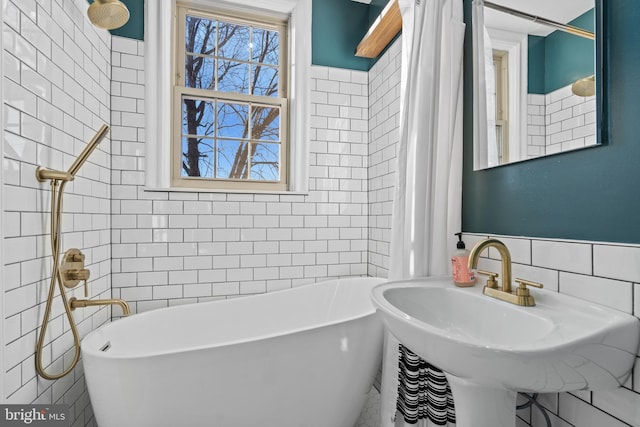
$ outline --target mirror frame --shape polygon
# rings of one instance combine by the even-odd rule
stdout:
[[[609,124],[608,115],[609,108],[604,108],[609,102],[605,88],[606,77],[605,56],[607,52],[605,41],[607,35],[605,32],[605,17],[603,0],[594,0],[595,6],[595,33],[596,37],[595,41],[596,55],[595,53],[596,62],[595,66],[596,78],[596,115],[597,125],[596,134],[598,139],[595,147],[600,146],[609,145],[608,135]]]
[[[466,22],[464,84],[463,204],[462,223],[464,232],[499,235],[619,242],[640,242],[640,223],[629,209],[640,209],[640,198],[632,200],[631,179],[640,179],[640,172],[633,160],[640,157],[640,144],[633,144],[638,134],[632,129],[629,109],[633,108],[632,100],[640,99],[640,88],[636,91],[635,86],[623,88],[624,84],[632,81],[631,75],[640,64],[633,55],[625,55],[640,38],[624,18],[635,15],[635,9],[629,0],[617,7],[599,0],[595,0],[596,24],[597,89],[600,100],[597,104],[597,135],[600,143],[583,150],[576,150],[481,170],[473,171],[473,63],[471,18],[472,12],[471,0],[464,0],[464,10]],[[609,98],[612,90],[621,101],[619,105],[612,105]],[[615,131],[615,144],[609,143],[611,129]],[[609,124],[613,116],[616,127]],[[613,37],[616,45],[610,44]],[[615,115],[609,112],[613,107]]]
[[[524,158],[507,162],[507,163],[475,168],[476,156],[475,145],[476,141],[474,141],[474,170],[476,171],[488,169],[535,160],[541,158],[597,147],[608,143],[608,135],[606,127],[602,125],[608,121],[602,121],[606,112],[603,106],[604,101],[603,74],[604,70],[603,61],[604,37],[602,37],[603,21],[602,4],[603,0],[594,0],[595,16],[595,38],[594,42],[595,56],[594,73],[596,77],[596,130],[595,134],[596,138],[596,143],[591,145],[571,149],[564,151],[546,154],[531,158]],[[472,34],[470,44],[473,45],[473,33],[469,27],[473,25],[471,14],[464,17],[468,29]],[[471,60],[475,61],[475,53],[472,48],[472,53]],[[474,132],[476,131],[474,122]],[[471,113],[474,114],[473,108]]]

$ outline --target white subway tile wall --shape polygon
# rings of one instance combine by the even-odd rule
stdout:
[[[610,244],[599,242],[580,242],[505,236],[493,236],[477,234],[464,234],[465,240],[474,241],[487,237],[496,237],[514,249],[513,270],[515,276],[543,283],[546,289],[556,291],[601,304],[632,314],[640,318],[640,272],[636,266],[640,245]],[[631,377],[623,387],[610,391],[579,392],[541,395],[539,400],[549,411],[553,426],[593,427],[610,426],[640,426],[640,354],[636,359],[635,369]],[[523,426],[546,427],[546,422],[537,408],[532,408],[521,414]],[[483,255],[478,268],[499,271],[500,264],[498,252],[493,251]],[[519,254],[532,253],[531,259]]]
[[[46,381],[36,377],[34,349],[47,295],[52,264],[49,232],[50,184],[35,181],[36,166],[66,170],[101,125],[110,123],[111,35],[93,28],[84,15],[87,5],[86,1],[32,1],[10,0],[3,3],[4,39],[2,58],[5,67],[3,113],[5,118],[3,164],[4,241],[5,265],[2,279],[4,312],[3,326],[5,347],[2,371],[2,399],[9,403],[62,403],[70,405],[71,426],[91,425],[93,418],[81,362],[69,375],[58,381]],[[90,272],[89,291],[90,297],[107,298],[111,296],[110,173],[110,142],[108,136],[79,171],[75,180],[65,187],[62,250],[77,247],[82,249]],[[57,294],[47,335],[43,361],[48,372],[59,372],[70,363],[73,356],[72,335]],[[111,315],[109,308],[80,309],[74,313],[82,336],[109,320]],[[82,296],[82,288],[68,292],[69,296]]]
[[[395,174],[397,158],[397,144],[399,140],[400,84],[401,52],[401,41],[399,38],[384,54],[369,71],[369,158],[368,175],[369,189],[368,272],[370,276],[381,277],[388,277],[389,258],[391,231],[391,222],[395,184]]]
[[[527,125],[527,158],[533,158],[545,155],[546,137],[546,129],[545,131],[546,123],[545,113],[546,109],[545,100],[545,95],[539,94],[528,94],[527,97],[528,102]]]
[[[527,157],[531,158],[580,148],[596,144],[596,106],[595,97],[583,97],[572,94],[570,85],[564,87],[545,95],[533,94],[528,94]]]
[[[112,247],[113,295],[128,300],[134,312],[192,302],[272,291],[310,283],[331,277],[367,275],[368,196],[367,192],[368,94],[368,77],[366,72],[316,66],[312,67],[310,177],[308,195],[290,194],[227,194],[221,193],[144,191],[144,174],[144,44],[140,41],[114,37],[112,47],[113,76],[111,85],[112,93]]]

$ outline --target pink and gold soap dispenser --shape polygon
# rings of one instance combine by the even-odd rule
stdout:
[[[453,280],[455,284],[460,287],[469,287],[474,285],[475,281],[475,277],[474,272],[469,270],[468,266],[469,252],[465,247],[465,243],[462,240],[462,232],[454,234],[459,238],[456,247],[458,248],[453,252],[452,259],[452,268]]]

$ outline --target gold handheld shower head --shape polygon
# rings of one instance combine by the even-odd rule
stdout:
[[[103,124],[98,131],[80,154],[75,160],[67,172],[55,170],[51,170],[40,166],[36,169],[36,177],[39,182],[42,182],[47,180],[68,181],[73,181],[77,172],[94,150],[109,130],[109,126]]]
[[[119,28],[126,24],[129,19],[130,15],[129,11],[125,4],[118,0],[95,0],[89,7],[87,11],[88,18],[94,26],[103,29],[111,30]]]
[[[109,130],[109,126],[103,124],[101,127],[70,167],[67,173],[73,177],[91,154]]]

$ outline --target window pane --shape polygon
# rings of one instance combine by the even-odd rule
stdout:
[[[245,94],[249,93],[249,64],[219,59],[218,64],[218,90],[225,92],[233,92]]]
[[[278,85],[279,81],[278,76],[278,72],[276,68],[264,66],[254,66],[252,68],[252,85],[253,83],[252,92],[254,95],[279,97],[279,89]]]
[[[215,128],[214,113],[214,102],[189,98],[183,98],[182,125],[183,123],[182,133],[186,135],[213,136]]]
[[[202,18],[191,16],[186,16],[185,37],[185,48],[187,53],[195,53],[211,55],[215,54],[216,26],[216,22]]]
[[[281,36],[280,27],[260,28],[241,17],[218,17],[214,14],[198,17],[197,13],[184,8],[187,14],[184,33],[185,57],[177,59],[179,70],[184,63],[184,88],[181,97],[181,133],[179,142],[181,150],[180,177],[194,177],[211,180],[231,180],[271,182],[280,182],[281,158],[286,147],[281,127],[286,120],[282,115],[287,109],[275,98],[286,97],[286,82],[280,80],[285,73],[280,70]],[[193,89],[202,89],[208,91],[201,93]],[[272,24],[255,24],[268,26]]]
[[[276,107],[257,106],[255,104],[252,108],[252,131],[251,138],[254,140],[280,141],[280,108]]]
[[[279,62],[279,33],[276,31],[271,31],[254,27],[253,33],[252,54],[252,61],[262,63],[277,65]]]
[[[249,108],[248,104],[242,104],[218,102],[218,130],[217,135],[220,137],[243,139],[248,137],[248,131],[247,127],[248,123]]]
[[[187,55],[185,61],[185,87],[208,89],[215,90],[214,83],[215,58],[210,57]]]
[[[213,154],[213,139],[208,138],[182,137],[182,159],[181,176],[186,177],[188,176],[193,177],[213,178],[214,159]]]
[[[219,22],[218,37],[218,55],[224,58],[247,61],[249,60],[250,28],[246,26],[224,22]]]
[[[278,181],[280,177],[279,173],[280,159],[280,144],[254,144],[254,151],[252,156],[251,177],[252,180],[272,181]]]
[[[247,149],[248,143],[244,142],[224,140],[218,140],[217,149],[217,168],[215,178],[232,179],[241,179],[246,178],[247,164]]]

